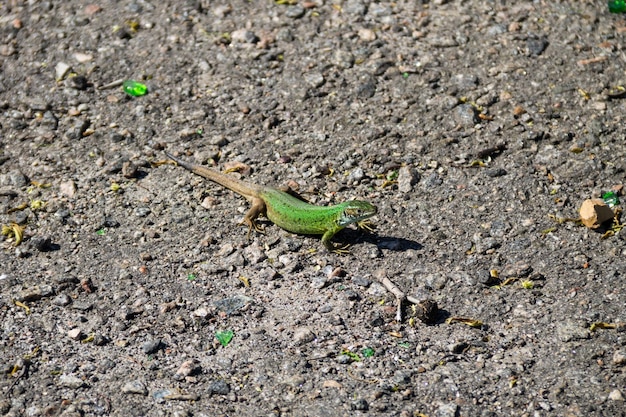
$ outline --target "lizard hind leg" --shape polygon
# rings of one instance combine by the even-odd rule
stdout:
[[[248,231],[247,238],[250,239],[250,233],[253,229],[256,233],[264,234],[264,230],[262,226],[258,224],[256,220],[260,214],[265,215],[265,203],[260,199],[254,199],[251,207],[242,220],[238,225],[244,225],[248,226]]]
[[[251,232],[253,230],[258,233],[263,234],[264,234],[264,230],[262,226],[260,226],[256,220],[251,218],[246,215],[244,218],[238,225],[243,226],[247,226],[248,228],[247,238],[249,241]]]

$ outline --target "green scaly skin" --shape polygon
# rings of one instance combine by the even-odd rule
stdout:
[[[351,224],[360,224],[377,213],[377,208],[366,201],[354,200],[331,206],[315,206],[293,196],[289,189],[285,190],[248,183],[206,167],[189,163],[165,152],[168,157],[182,167],[190,171],[225,187],[247,198],[251,203],[251,207],[245,216],[243,221],[250,229],[259,232],[263,231],[256,221],[259,215],[263,215],[278,226],[288,231],[299,234],[322,235],[322,243],[331,252],[346,253],[346,246],[332,244],[331,238],[338,232]]]

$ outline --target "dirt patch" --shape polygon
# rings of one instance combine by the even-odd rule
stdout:
[[[4,2],[0,14],[0,222],[8,227],[0,254],[0,415],[127,416],[337,416],[342,415],[419,416],[623,416],[626,385],[624,232],[607,235],[561,219],[576,217],[582,201],[623,185],[625,165],[624,18],[610,13],[604,2],[487,2],[481,1],[385,2],[305,2],[97,2]],[[328,205],[356,198],[377,205],[376,232],[346,229],[335,240],[351,244],[351,255],[326,253],[317,237],[292,235],[267,222],[265,235],[251,234],[238,225],[249,206],[243,198],[173,165],[163,165],[165,148],[188,160],[221,168],[236,161],[252,169],[241,174],[248,182],[278,186],[290,183],[313,204]],[[396,298],[379,280],[384,275],[412,299],[437,303],[426,325],[407,300],[397,321]],[[145,97],[128,97],[114,81],[135,78],[149,87]],[[24,227],[22,243],[14,247],[16,237],[13,224]]]

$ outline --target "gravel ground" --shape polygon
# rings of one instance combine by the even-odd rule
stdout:
[[[0,5],[0,223],[10,230],[0,238],[0,416],[431,416],[626,416],[625,232],[607,236],[563,218],[576,218],[582,201],[612,189],[621,194],[626,164],[625,17],[609,13],[605,1],[481,1],[477,0],[372,2],[367,0],[255,1],[101,1],[97,3],[11,0]],[[248,235],[238,224],[249,205],[243,198],[165,161],[163,150],[223,170],[236,166],[247,181],[274,186],[290,184],[314,204],[325,205],[356,198],[377,204],[376,232],[346,229],[335,240],[352,244],[349,256],[326,253],[317,237],[293,235],[267,223],[265,234]],[[145,97],[128,97],[114,80],[137,79],[149,87]],[[380,283],[387,278],[409,297],[397,320],[395,295]],[[22,243],[16,244],[12,222],[24,228]],[[421,306],[439,307],[422,321]]]

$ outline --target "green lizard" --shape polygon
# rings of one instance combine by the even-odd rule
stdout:
[[[364,221],[377,213],[377,208],[370,203],[358,200],[354,200],[331,206],[315,206],[295,197],[285,190],[248,183],[224,174],[212,169],[186,162],[166,152],[168,157],[182,167],[190,171],[225,187],[243,196],[251,202],[251,207],[245,216],[242,223],[247,225],[249,229],[262,233],[263,229],[257,224],[256,220],[259,215],[263,215],[279,227],[291,232],[301,234],[322,235],[322,243],[330,252],[346,253],[346,246],[336,245],[331,242],[331,238],[338,232],[351,224],[363,225]]]

